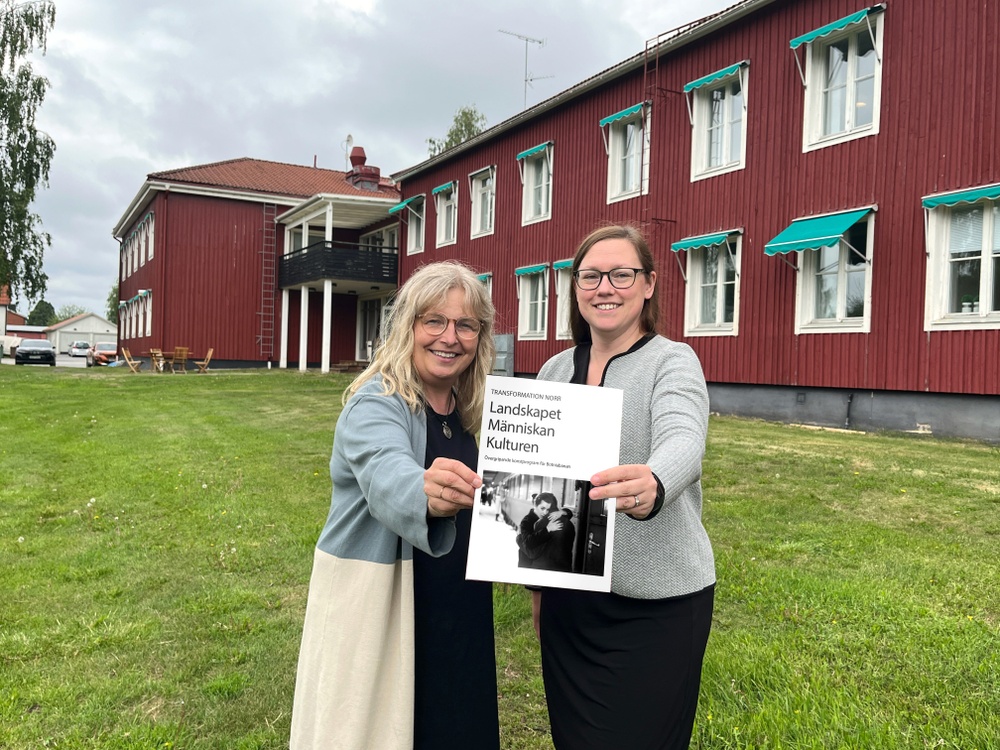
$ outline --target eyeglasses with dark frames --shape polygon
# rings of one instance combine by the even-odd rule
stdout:
[[[645,269],[621,267],[612,269],[608,271],[599,271],[590,269],[577,271],[573,274],[576,284],[580,289],[588,291],[597,289],[600,285],[603,277],[607,277],[611,286],[617,289],[630,289],[634,284],[638,273],[646,273]]]
[[[482,327],[481,322],[474,318],[467,318],[451,319],[437,313],[425,313],[417,316],[424,331],[429,334],[435,336],[443,334],[450,323],[454,323],[457,336],[463,339],[475,339],[479,334]]]

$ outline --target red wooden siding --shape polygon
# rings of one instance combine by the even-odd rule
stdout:
[[[788,40],[867,6],[857,0],[803,0],[772,3],[722,30],[651,61],[648,70],[626,74],[414,175],[403,183],[403,197],[427,193],[425,253],[400,257],[403,280],[420,264],[455,256],[481,271],[492,271],[499,333],[517,332],[517,308],[514,268],[571,257],[577,242],[599,223],[626,221],[641,225],[651,240],[659,267],[658,286],[666,335],[683,341],[685,286],[669,244],[684,237],[743,227],[739,336],[687,338],[703,361],[707,378],[715,382],[1000,395],[1000,330],[924,332],[926,262],[922,195],[1000,182],[1000,152],[994,132],[1000,117],[1000,4],[969,0],[889,0],[884,18],[880,133],[802,154],[804,89]],[[871,253],[872,300],[870,333],[794,334],[797,273],[779,257],[766,257],[763,246],[797,217],[877,205]],[[688,82],[744,59],[748,60],[746,168],[707,179],[690,182],[691,127],[682,88]],[[649,195],[606,205],[607,159],[597,121],[641,100],[652,101]],[[553,143],[552,219],[521,227],[521,187],[515,154],[550,139]],[[469,240],[470,204],[467,174],[490,164],[497,164],[496,229],[490,237]],[[458,243],[435,250],[436,217],[430,190],[451,179],[460,181]],[[555,340],[554,273],[550,277],[548,340],[516,342],[515,371],[534,374],[547,358],[569,344]]]

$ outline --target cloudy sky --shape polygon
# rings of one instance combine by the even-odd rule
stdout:
[[[734,0],[471,0],[235,0],[56,0],[57,14],[45,57],[34,55],[35,66],[49,78],[51,86],[37,122],[58,144],[47,188],[34,204],[53,240],[43,266],[50,279],[45,298],[57,309],[69,303],[105,315],[107,295],[117,278],[118,246],[110,232],[150,173],[244,156],[344,170],[346,135],[365,148],[369,162],[389,175],[427,158],[426,138],[444,136],[458,107],[474,104],[493,126],[524,109],[525,42],[500,30],[545,41],[544,46],[528,43],[529,107],[643,50],[648,39],[733,4]],[[23,298],[15,306],[24,315],[31,309]]]

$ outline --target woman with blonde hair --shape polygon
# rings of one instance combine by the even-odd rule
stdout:
[[[345,392],[345,406],[337,423],[331,465],[333,496],[330,512],[315,551],[294,699],[290,746],[292,750],[321,749],[499,748],[491,584],[465,580],[473,495],[483,481],[475,473],[478,451],[474,435],[480,423],[486,375],[491,371],[495,353],[493,334],[494,310],[486,289],[470,269],[456,261],[424,265],[401,287],[388,317],[384,339],[368,367]]]

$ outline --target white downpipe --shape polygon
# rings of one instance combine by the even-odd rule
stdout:
[[[300,293],[300,327],[299,344],[298,367],[299,371],[303,372],[307,370],[307,351],[308,329],[309,286],[302,286]]]

